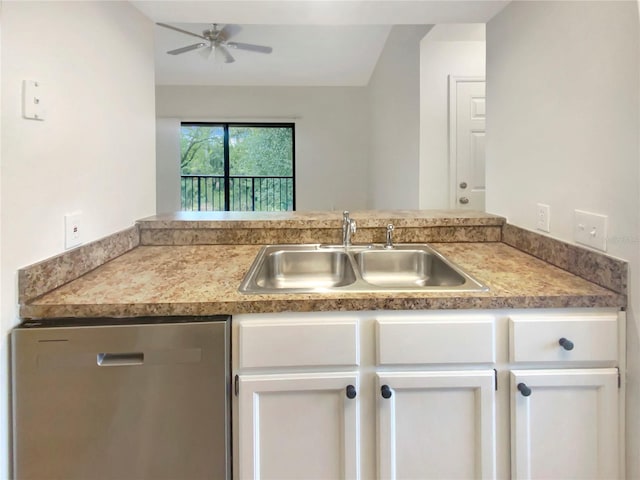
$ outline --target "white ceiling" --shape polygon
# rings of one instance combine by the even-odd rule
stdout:
[[[196,38],[156,26],[156,83],[163,85],[312,85],[320,86],[366,85],[386,40],[390,27],[396,24],[485,23],[506,6],[510,0],[288,0],[284,1],[262,0],[130,0],[133,5],[154,22],[163,22],[198,33],[209,27],[208,22],[239,24],[243,28],[232,40],[240,42],[273,46],[273,53],[268,55],[230,49],[237,62],[222,65],[202,58],[197,51],[174,56],[165,51],[196,43]]]
[[[236,61],[228,64],[215,62],[213,56],[208,59],[203,58],[199,51],[193,51],[178,55],[168,55],[166,51],[198,42],[196,38],[158,26],[155,27],[156,37],[155,55],[156,73],[156,83],[160,85],[211,85],[352,86],[367,85],[391,26],[357,26],[243,25],[241,31],[232,37],[233,41],[271,46],[274,50],[270,55],[228,48]],[[204,24],[181,24],[173,24],[185,30],[200,33],[211,26]]]
[[[210,22],[244,24],[293,25],[369,25],[463,23],[485,23],[506,6],[511,0],[314,0],[287,0],[283,1],[263,0],[130,0],[140,11],[155,22],[167,22],[187,23]]]

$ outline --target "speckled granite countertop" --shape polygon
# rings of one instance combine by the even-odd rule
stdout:
[[[500,242],[478,243],[433,243],[434,247],[489,287],[489,292],[471,293],[354,293],[250,295],[240,294],[237,289],[259,250],[260,245],[213,245],[139,246],[72,281],[21,306],[21,317],[28,318],[159,316],[170,315],[199,315],[299,311],[406,309],[466,309],[594,307],[623,307],[626,303],[626,296],[604,288]]]

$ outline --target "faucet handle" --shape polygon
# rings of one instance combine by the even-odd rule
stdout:
[[[345,210],[344,212],[343,210],[343,228],[349,229],[350,233],[355,233],[356,231],[356,222],[354,219],[350,219],[349,214],[350,216],[349,211]]]
[[[349,218],[349,211],[343,211],[342,234],[343,245],[348,248],[351,244],[351,235],[356,232],[356,224],[355,220]]]
[[[385,248],[389,249],[393,248],[393,245],[392,234],[394,230],[394,225],[392,224],[388,224],[386,228],[386,239]]]

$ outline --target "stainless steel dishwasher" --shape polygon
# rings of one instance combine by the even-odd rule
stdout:
[[[230,479],[229,350],[229,317],[215,317],[191,317],[101,320],[79,323],[77,319],[41,322],[28,321],[12,331],[13,478],[22,480],[39,479],[90,480],[169,479]]]

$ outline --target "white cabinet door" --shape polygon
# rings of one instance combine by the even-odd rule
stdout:
[[[292,479],[298,480],[311,479],[359,479],[359,404],[358,377],[356,373],[319,373],[264,375],[240,375],[239,380],[239,479],[279,480]],[[356,398],[350,398],[351,392],[351,387],[355,388]]]
[[[599,369],[549,370],[515,370],[511,372],[512,458],[512,471],[514,479],[605,479],[609,480],[619,478],[618,463],[619,459],[618,432],[618,369]]]
[[[377,377],[379,478],[384,480],[407,479],[493,479],[496,473],[495,428],[495,379],[493,370],[476,371],[448,371],[379,373]]]

